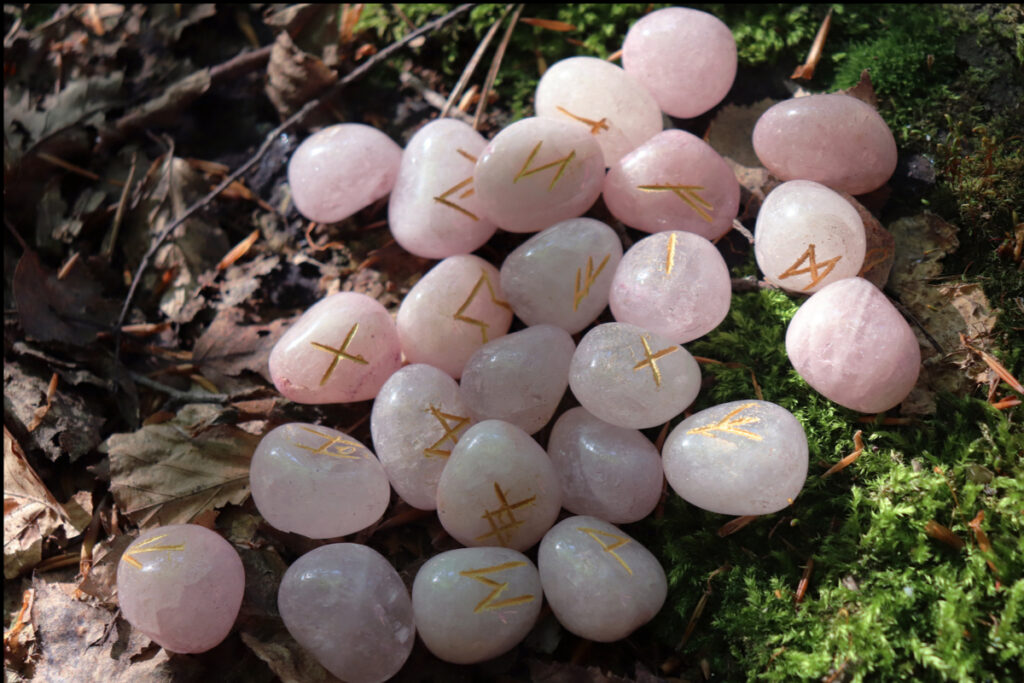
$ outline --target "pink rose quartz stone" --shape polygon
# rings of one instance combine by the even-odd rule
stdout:
[[[581,339],[570,365],[569,385],[580,404],[599,419],[617,426],[633,429],[643,429],[660,425],[684,411],[697,396],[700,386],[700,371],[696,361],[684,348],[655,333],[627,323],[606,323],[594,327]]]
[[[782,180],[807,179],[823,184],[833,189],[856,195],[869,192],[883,185],[893,175],[897,162],[897,149],[892,131],[873,107],[853,97],[841,94],[820,94],[787,100],[774,105],[762,114],[753,131],[753,145],[757,156],[768,170]]]
[[[664,112],[677,118],[693,118],[709,110],[721,101],[732,87],[737,68],[737,47],[731,31],[722,21],[708,13],[686,8],[667,8],[652,12],[635,23],[627,33],[623,46],[622,60],[625,71],[647,87]]]
[[[433,365],[458,380],[468,358],[481,346],[506,334],[514,314],[501,289],[499,272],[493,265],[474,255],[458,255],[444,259],[426,274],[408,293],[400,306],[396,320],[402,350],[408,362]]]
[[[252,458],[250,480],[253,499],[259,512],[271,526],[280,530],[319,539],[340,537],[365,529],[383,516],[390,499],[390,488],[387,476],[381,463],[363,444],[342,432],[315,424],[289,423],[276,428],[263,437]]]
[[[666,130],[656,135],[611,166],[603,190],[605,203],[614,216],[627,225],[651,233],[669,230],[688,231],[713,240],[729,231],[738,212],[740,193],[738,181],[729,166],[719,154],[700,138],[681,130]]]
[[[685,343],[704,335],[718,326],[727,315],[731,302],[731,281],[727,265],[716,247],[706,239],[691,233],[675,231],[658,233],[638,241],[627,251],[615,272],[609,299],[612,313],[617,321],[633,324],[658,334],[675,343]]]
[[[676,426],[664,443],[663,454],[665,475],[673,490],[689,503],[712,512],[731,515],[761,515],[776,512],[791,504],[803,486],[808,471],[808,445],[803,427],[789,411],[773,403],[757,400],[743,400],[718,405],[696,413]]]
[[[538,116],[576,122],[586,127],[602,149],[605,165],[609,166],[663,129],[662,112],[647,88],[619,67],[605,60],[592,57],[572,57],[555,63],[545,71],[538,84],[535,99],[535,108]]]
[[[365,124],[348,123],[330,126],[307,138],[296,150],[288,164],[288,178],[295,206],[304,217],[316,222],[329,223],[340,221],[388,194],[395,184],[402,153],[401,148],[385,134]]]
[[[295,640],[332,674],[349,683],[380,683],[390,678],[400,670],[412,651],[415,641],[414,614],[409,592],[398,573],[380,553],[364,545],[342,543],[322,546],[300,557],[285,573],[278,592],[278,607],[286,628]]]
[[[511,424],[497,420],[486,420],[468,429],[453,450],[438,486],[438,516],[444,529],[456,540],[466,546],[501,546],[523,551],[537,543],[554,522],[561,507],[561,497],[558,480],[553,465],[544,450],[523,430]]]
[[[502,337],[483,346],[470,357],[463,371],[460,383],[461,396],[474,420],[498,419],[513,424],[529,434],[539,431],[550,421],[568,386],[569,365],[575,350],[575,345],[570,335],[563,329],[550,325],[536,325]]]
[[[453,448],[467,428],[475,422],[460,394],[458,384],[446,373],[434,367],[422,364],[414,364],[402,368],[387,381],[374,402],[371,414],[371,430],[375,450],[396,492],[411,506],[425,510],[436,510],[436,496],[439,479]]]
[[[389,200],[388,214],[389,226],[395,241],[407,251],[423,258],[439,259],[458,254],[468,254],[484,244],[495,232],[496,226],[483,216],[480,199],[475,193],[473,178],[476,160],[488,142],[466,123],[452,119],[440,119],[428,123],[413,136],[404,150],[396,181]]]
[[[299,403],[342,403],[360,401],[374,398],[384,383],[401,365],[399,338],[393,318],[380,303],[363,293],[343,292],[325,298],[306,311],[281,337],[270,352],[269,371],[276,387],[284,397]]]
[[[435,556],[422,565],[416,577],[411,591],[417,631],[429,650],[442,660],[458,664],[470,664],[492,659],[512,649],[524,639],[537,620],[543,600],[543,595],[538,570],[526,556],[512,549],[495,547],[453,549]]]
[[[559,476],[564,508],[575,514],[590,515],[615,524],[636,522],[653,512],[661,496],[664,481],[661,459],[655,446],[639,431],[615,426],[598,419],[581,406],[564,413],[554,424],[548,442],[548,453]]]
[[[790,361],[800,376],[813,388],[827,398],[847,408],[863,413],[879,413],[894,407],[904,400],[916,383],[920,368],[920,347],[908,323],[882,292],[863,278],[848,278],[829,285],[813,295],[798,309],[787,330],[786,347]]]
[[[605,168],[603,152],[588,129],[575,122],[536,117],[531,117],[516,122],[499,132],[481,153],[475,169],[474,184],[484,214],[500,227],[512,232],[536,232],[564,220],[580,216],[590,208],[600,194]]]
[[[124,551],[117,568],[117,591],[122,614],[132,626],[169,651],[179,653],[200,653],[211,649],[223,641],[234,625],[242,600],[245,587],[245,575],[241,559],[230,543],[213,531],[197,525],[185,524],[159,527],[143,533]]]
[[[608,304],[608,294],[614,272],[622,256],[621,241],[614,231],[604,223],[590,218],[576,218],[561,222],[533,236],[508,255],[501,268],[501,287],[517,316],[528,325],[548,324],[559,326],[571,334],[579,332],[596,319]]]
[[[652,553],[616,526],[592,516],[575,516],[562,520],[545,535],[538,552],[538,567],[545,596],[558,621],[569,631],[583,638],[599,642],[613,642],[624,638],[649,621],[659,612],[667,596],[667,580],[663,569]]]
[[[833,282],[858,275],[866,254],[866,237],[864,225],[856,209],[842,196],[821,184],[806,180],[793,180],[780,185],[768,194],[757,216],[755,235],[755,254],[757,262],[767,281],[791,292],[813,293]]]

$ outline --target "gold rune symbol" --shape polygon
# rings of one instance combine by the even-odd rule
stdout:
[[[368,361],[360,355],[352,355],[347,353],[347,349],[354,337],[360,324],[355,323],[346,336],[340,348],[336,349],[326,345],[316,342],[310,342],[313,347],[335,355],[320,382],[320,386],[323,386],[328,380],[342,358],[364,365],[368,364]]]
[[[448,197],[462,190],[473,183],[473,176],[470,175],[438,196],[433,197],[434,201],[460,212],[475,221],[479,220],[478,216],[463,207],[448,199]],[[462,156],[475,163],[478,158],[459,148],[456,151]],[[470,187],[457,197],[460,199],[464,199],[474,194],[475,190]]]
[[[595,273],[593,265],[593,258],[588,255],[586,274],[581,287],[581,282],[582,268],[577,269],[574,292],[573,312],[577,310],[579,305],[584,298],[588,296],[591,287],[606,265],[610,257],[609,253],[602,260]]]
[[[780,280],[796,275],[807,274],[811,276],[811,282],[800,291],[806,291],[814,287],[834,269],[835,265],[841,260],[842,255],[820,262],[816,261],[815,246],[812,242],[795,263],[779,276]],[[798,268],[806,261],[810,261],[808,267],[802,269]]]
[[[712,222],[712,216],[704,209],[713,210],[713,205],[704,198],[700,196],[699,191],[704,189],[704,186],[686,185],[656,184],[658,185],[649,185],[637,186],[639,190],[647,192],[670,191],[680,198],[708,223]]]
[[[667,246],[666,265],[665,269],[666,275],[670,275],[674,266],[674,260],[677,237],[676,233],[672,232],[669,236],[669,241]]]
[[[526,160],[523,166],[514,178],[513,183],[517,183],[520,179],[557,166],[559,167],[548,188],[549,191],[553,189],[555,185],[561,177],[567,166],[575,156],[575,150],[573,150],[565,157],[530,170],[527,170],[542,147],[543,141],[539,141]]]
[[[534,505],[536,501],[536,495],[514,503],[509,503],[505,494],[498,483],[494,481],[494,489],[500,505],[496,510],[487,510],[481,515],[481,519],[486,519],[491,528],[491,532],[478,536],[475,540],[481,541],[493,536],[497,539],[498,543],[504,546],[509,542],[508,533],[525,523],[525,520],[520,520],[515,517],[514,511],[520,508]]]
[[[732,434],[755,441],[763,440],[762,436],[739,427],[745,425],[759,423],[760,419],[753,416],[749,416],[733,419],[738,414],[754,406],[754,403],[747,403],[733,410],[717,422],[688,430],[686,434],[700,434],[712,438],[723,438],[713,433],[717,431]]]
[[[640,338],[644,347],[645,356],[645,360],[638,362],[633,369],[635,371],[647,366],[651,367],[653,375],[656,385],[660,387],[661,379],[661,373],[655,361],[680,349],[680,346],[671,346],[652,354],[646,334]]]
[[[432,456],[449,457],[452,449],[444,450],[440,448],[441,444],[450,439],[453,446],[458,443],[458,431],[468,425],[470,418],[446,413],[441,411],[431,404],[427,412],[431,413],[439,423],[445,434],[429,447],[424,449],[424,454],[428,457]],[[454,427],[449,424],[449,420],[456,421]]]
[[[358,443],[345,438],[343,435],[333,436],[305,427],[301,427],[302,430],[320,437],[326,441],[316,449],[309,446],[297,443],[295,445],[299,448],[309,451],[316,454],[322,454],[339,458],[360,460],[362,456],[352,454],[357,452],[360,447]]]
[[[601,545],[604,551],[610,553],[627,571],[630,575],[634,574],[628,564],[614,551],[628,543],[632,540],[613,533],[585,527],[578,527],[577,530],[582,531],[588,535],[599,544]],[[610,545],[605,543],[599,536],[614,539],[616,542]]]
[[[602,130],[610,130],[605,117],[597,121],[579,116],[572,113],[560,106],[556,106],[557,110],[573,119],[585,124],[591,126],[591,134],[596,135]]]
[[[486,575],[496,573],[526,565],[526,562],[518,561],[512,561],[503,564],[485,568],[460,571],[460,575],[476,580],[493,589],[490,593],[481,600],[474,608],[474,613],[478,613],[484,610],[493,610],[526,603],[534,600],[535,596],[531,594],[526,594],[498,601],[497,598],[509,587],[509,582],[500,583],[487,577]]]
[[[175,545],[150,545],[170,535],[168,534],[163,534],[154,537],[128,548],[122,556],[122,560],[126,562],[137,569],[143,569],[143,566],[139,560],[135,558],[135,555],[144,553],[162,551],[184,551],[184,543]]]
[[[459,308],[453,315],[454,319],[472,324],[480,327],[482,336],[483,344],[488,342],[487,330],[489,325],[481,320],[464,315],[464,313],[472,303],[482,287],[486,285],[492,303],[505,308],[511,311],[510,305],[505,301],[498,299],[488,275],[486,271],[481,270],[481,276],[476,283],[467,298]]]

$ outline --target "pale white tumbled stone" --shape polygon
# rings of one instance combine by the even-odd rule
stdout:
[[[622,639],[653,618],[661,608],[667,595],[667,580],[663,569],[652,553],[617,527],[593,516],[577,516],[562,520],[545,535],[538,552],[538,567],[545,596],[559,622],[569,631],[581,637],[598,642],[610,642]]]
[[[773,513],[791,504],[803,486],[808,471],[808,445],[803,426],[789,411],[773,403],[759,400],[743,400],[721,404],[694,414],[675,427],[666,440],[663,449],[663,462],[667,480],[676,493],[693,505],[712,512],[731,515],[759,515]]]
[[[650,514],[660,500],[663,484],[662,461],[655,446],[639,431],[615,426],[598,419],[581,406],[564,413],[554,424],[548,442],[548,453],[559,476],[564,508],[575,514],[594,516],[615,524],[636,522]]]
[[[469,428],[453,449],[438,486],[438,516],[445,530],[460,543],[469,546],[501,546],[523,551],[535,544],[553,524],[561,507],[561,495],[556,473],[545,451],[523,430],[503,421],[487,420]]]
[[[397,243],[411,253],[426,258],[439,259],[458,254],[468,254],[484,244],[494,233],[496,226],[483,215],[479,198],[474,191],[473,178],[476,161],[488,141],[465,122],[446,118],[430,122],[414,135],[405,148],[395,184],[389,199],[388,216],[389,228]]]
[[[640,327],[625,323],[606,323],[594,327],[581,339],[570,365],[569,386],[583,407],[602,420],[621,427],[643,429],[659,425],[680,414],[697,396],[700,386],[700,371],[696,361],[684,348]]]
[[[825,186],[809,180],[793,180],[781,184],[768,194],[758,214],[755,232],[755,258],[767,281],[792,292],[814,293],[832,282],[858,275],[866,254],[866,237],[864,225],[856,209],[841,195]]]
[[[609,298],[611,310],[617,321],[633,324],[658,334],[675,343],[685,343],[704,335],[718,326],[727,315],[731,304],[731,282],[728,268],[717,248],[705,238],[688,232],[674,231],[654,234],[635,243],[623,256],[613,278]]]
[[[536,622],[541,608],[543,595],[538,570],[524,554],[508,548],[492,547],[454,549],[437,555],[426,562],[417,573],[412,590],[412,599],[417,631],[429,650],[442,660],[459,664],[471,664],[494,658],[510,650],[523,640]]]
[[[431,510],[436,509],[436,495],[438,482],[452,449],[465,429],[475,422],[460,395],[458,385],[448,374],[437,368],[423,364],[413,364],[400,369],[387,381],[374,401],[370,422],[374,448],[395,491],[410,505],[418,509]]]
[[[396,321],[402,351],[408,362],[429,364],[441,369],[454,378],[459,378],[466,361],[481,346],[506,334],[510,326],[513,314],[501,290],[499,272],[493,265],[474,255],[456,255],[443,260],[432,269],[408,292],[399,309]]]
[[[501,266],[501,287],[516,315],[528,325],[547,324],[559,326],[571,334],[578,332],[595,320],[608,304],[608,294],[614,272],[622,256],[621,240],[606,223],[590,218],[574,218],[559,223],[533,236],[509,254]]]
[[[535,108],[538,116],[578,122],[587,128],[601,147],[606,166],[610,166],[623,156],[662,130],[663,118],[657,103],[647,88],[620,67],[605,60],[592,57],[572,57],[555,63],[546,70],[538,83],[535,98]]]
[[[460,382],[461,396],[471,415],[476,420],[496,419],[508,422],[531,434],[537,432],[549,422],[563,396],[568,385],[568,369],[576,345],[564,329],[550,325],[537,325],[504,336],[479,348],[466,363]]]

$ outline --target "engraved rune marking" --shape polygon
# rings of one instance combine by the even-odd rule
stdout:
[[[841,260],[842,255],[820,262],[816,261],[815,246],[812,242],[795,263],[779,276],[779,280],[794,276],[804,274],[810,275],[811,283],[804,287],[800,291],[806,291],[814,287],[834,269],[835,265]],[[799,268],[805,261],[809,261],[809,265],[805,268]]]
[[[577,310],[579,305],[585,297],[589,295],[591,287],[606,265],[611,255],[607,254],[601,262],[595,272],[593,264],[593,258],[588,255],[586,273],[581,286],[581,282],[582,268],[577,269],[574,291],[573,311]]]
[[[733,419],[739,414],[755,405],[754,403],[747,403],[733,410],[717,422],[688,430],[686,434],[698,434],[712,438],[722,438],[713,432],[720,432],[734,434],[741,437],[756,441],[764,440],[762,436],[740,428],[744,425],[759,423],[761,419],[757,417],[749,416]]]
[[[124,552],[121,559],[137,569],[143,569],[143,564],[134,556],[143,553],[163,551],[184,551],[184,543],[175,545],[150,545],[164,538],[170,534],[163,534],[149,539],[130,548]]]
[[[597,121],[579,116],[572,113],[560,106],[556,106],[557,110],[573,119],[590,126],[591,128],[591,134],[595,135],[599,133],[603,130],[610,130],[605,117]]]
[[[620,536],[616,534],[586,527],[578,527],[577,529],[585,533],[602,546],[603,550],[611,554],[627,571],[630,575],[634,574],[628,564],[614,551],[617,549],[629,543],[631,539]],[[609,545],[598,536],[616,540],[616,542]]]
[[[477,157],[460,148],[456,148],[456,152],[468,160],[474,163],[478,161]]]
[[[665,269],[666,275],[670,275],[674,266],[674,261],[677,236],[675,232],[672,232],[669,237],[669,241],[667,247],[666,264]]]
[[[459,308],[453,315],[454,319],[472,324],[478,326],[481,330],[483,343],[488,343],[488,339],[487,332],[489,325],[483,321],[464,315],[464,313],[471,304],[483,286],[486,286],[489,293],[491,302],[496,305],[503,307],[511,311],[510,305],[505,301],[498,299],[488,275],[485,271],[481,270],[481,276],[476,283],[467,298]]]
[[[358,460],[361,459],[361,455],[352,455],[360,449],[360,444],[347,439],[343,436],[333,436],[305,427],[301,427],[302,430],[315,435],[325,440],[323,444],[316,448],[297,443],[293,444],[298,447],[316,454],[323,454],[333,457]]]
[[[480,217],[447,198],[473,184],[473,176],[471,175],[437,196],[433,197],[434,201],[453,209],[467,216],[474,221],[478,221]],[[477,158],[460,148],[456,150],[458,154],[475,163]],[[457,197],[463,199],[470,196],[474,193],[474,188],[470,188]]]
[[[499,565],[478,569],[474,569],[461,571],[459,575],[476,580],[493,589],[490,593],[481,600],[474,608],[474,614],[486,610],[492,610],[532,602],[536,597],[530,593],[502,600],[497,600],[508,587],[510,582],[499,583],[485,575],[492,574],[526,565],[526,562],[518,561],[513,561]]]
[[[639,190],[647,192],[670,191],[680,198],[708,223],[712,222],[712,216],[706,211],[714,209],[713,205],[704,198],[700,196],[699,191],[704,189],[704,186],[685,185],[657,184],[659,185],[649,185],[637,186]]]
[[[453,446],[458,443],[458,432],[469,424],[471,418],[445,413],[441,411],[431,404],[428,410],[435,418],[441,426],[444,431],[444,435],[423,451],[426,457],[435,456],[448,458],[451,454],[451,448],[444,450],[439,447],[446,441],[450,439]],[[449,420],[457,421],[453,427],[449,422]]]
[[[320,382],[320,386],[323,386],[328,380],[342,358],[364,365],[368,364],[368,361],[360,355],[352,355],[347,353],[347,349],[354,337],[360,324],[355,323],[346,336],[340,348],[336,349],[326,345],[316,342],[310,342],[313,347],[335,355]]]
[[[533,169],[527,170],[542,147],[543,141],[539,141],[526,160],[523,166],[514,178],[513,183],[516,183],[523,178],[557,166],[559,167],[557,172],[549,185],[548,190],[552,190],[563,174],[567,166],[575,156],[575,150],[573,150],[565,157],[543,165]]]
[[[680,346],[671,346],[652,354],[649,344],[647,336],[641,336],[641,340],[644,347],[645,356],[645,360],[638,362],[633,369],[635,371],[650,365],[656,385],[660,387],[661,381],[661,372],[656,363],[657,360],[680,349]]]
[[[517,519],[515,515],[515,510],[536,504],[536,496],[532,496],[514,503],[509,503],[506,495],[498,483],[494,482],[495,494],[500,504],[496,510],[486,510],[480,517],[486,519],[491,528],[491,532],[478,536],[475,540],[481,541],[494,536],[500,545],[506,545],[509,541],[508,533],[525,523],[525,520]]]

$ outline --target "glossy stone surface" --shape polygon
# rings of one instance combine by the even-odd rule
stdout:
[[[635,429],[643,429],[659,425],[681,413],[696,398],[700,385],[700,370],[695,360],[684,348],[642,328],[626,323],[606,323],[594,327],[581,339],[570,365],[569,385],[580,404],[598,418],[617,426]]]
[[[693,118],[709,110],[721,101],[729,91],[735,78],[737,65],[737,49],[731,30],[721,20],[707,13],[687,8],[666,8],[649,13],[630,28],[624,41],[622,58],[624,70],[646,86],[665,113],[678,118]]]
[[[592,57],[572,57],[555,63],[546,70],[538,83],[535,99],[535,108],[538,116],[576,122],[586,127],[602,149],[605,165],[609,166],[662,130],[662,115],[657,103],[645,87],[620,67],[605,60]]]
[[[640,230],[653,233],[668,230],[685,230],[713,240],[728,232],[738,211],[740,194],[739,185],[730,167],[717,152],[701,139],[685,131],[672,129],[659,133],[612,165],[604,183],[603,196],[608,209],[621,221]]]
[[[260,513],[271,526],[283,531],[298,533],[311,538],[333,538],[357,532],[376,522],[384,514],[390,499],[390,488],[387,476],[381,463],[364,445],[343,432],[318,425],[303,423],[289,423],[276,428],[264,436],[254,453],[250,471],[250,480],[253,499]]]
[[[467,546],[501,546],[523,551],[535,544],[553,524],[561,507],[561,496],[556,472],[545,451],[525,432],[516,426],[497,420],[486,420],[468,429],[453,450],[438,486],[438,516],[445,530],[460,543]]]
[[[349,683],[381,683],[399,671],[411,652],[415,641],[415,625],[410,595],[398,573],[382,555],[365,545],[343,543],[323,546],[303,555],[285,573],[278,592],[278,608],[288,632],[331,673]]]
[[[198,653],[210,650],[224,640],[233,626],[242,601],[245,585],[244,569],[238,553],[223,537],[205,527],[185,524],[159,527],[143,533],[125,550],[117,566],[118,601],[123,615],[133,627],[169,651],[180,653]]]
[[[581,637],[598,642],[610,642],[622,639],[653,618],[661,608],[667,595],[667,581],[664,571],[652,553],[617,527],[592,516],[577,516],[562,520],[545,535],[538,552],[538,567],[545,596],[559,622],[568,630]]]
[[[864,225],[856,209],[842,196],[825,186],[809,180],[793,180],[780,185],[768,194],[757,216],[754,250],[757,262],[767,281],[791,292],[812,293],[833,282],[858,275],[863,264],[866,251],[866,237]]]
[[[547,324],[558,326],[572,334],[580,331],[596,319],[608,304],[608,294],[614,272],[622,256],[621,241],[614,231],[604,223],[590,218],[576,218],[561,222],[533,236],[509,254],[501,266],[501,287],[517,316],[528,325]]]
[[[484,244],[496,230],[495,225],[483,216],[479,198],[474,192],[473,177],[476,161],[488,142],[469,125],[454,119],[438,119],[427,124],[410,139],[403,153],[394,188],[389,199],[388,214],[389,228],[397,243],[411,253],[426,258],[439,259],[458,254],[468,254]]]
[[[562,414],[552,428],[548,443],[548,452],[559,478],[564,508],[575,514],[594,516],[615,524],[636,522],[650,514],[655,508],[661,496],[663,481],[662,462],[654,445],[639,431],[615,426],[599,420],[582,407],[576,407]]]
[[[400,306],[396,320],[402,350],[408,363],[425,363],[443,370],[456,379],[460,377],[466,361],[481,345],[507,334],[513,315],[501,289],[499,272],[493,265],[474,255],[456,255],[443,260],[427,273],[408,293]]]
[[[819,94],[780,102],[767,110],[758,120],[753,133],[753,143],[756,154],[767,169],[782,180],[806,179],[855,195],[869,192],[885,184],[895,170],[897,159],[897,150],[893,134],[875,109],[854,97],[840,94]]]
[[[342,403],[372,399],[386,380],[402,365],[398,332],[390,314],[380,303],[363,293],[343,292],[326,297],[306,311],[278,340],[269,355],[269,370],[277,390],[288,399],[301,403]]]
[[[330,223],[340,221],[388,194],[393,188],[398,172],[402,151],[400,147],[381,131],[363,124],[345,123],[328,127],[310,136],[297,148],[288,165],[288,178],[293,200],[298,211],[308,219],[323,223]]]
[[[543,595],[538,570],[526,556],[509,548],[480,547],[453,550],[436,555],[420,568],[412,588],[412,598],[417,630],[421,638],[431,652],[444,661],[460,664],[471,664],[494,658],[510,650],[525,638],[537,620],[543,600]]]
[[[633,324],[660,335],[671,342],[681,344],[705,335],[719,325],[728,313],[731,302],[731,282],[727,265],[716,247],[703,237],[687,232],[674,231],[655,234],[638,241],[627,251],[615,272],[609,298],[612,313],[617,321]]]
[[[580,216],[588,210],[600,194],[605,170],[603,152],[588,129],[574,122],[537,117],[529,117],[516,122],[500,131],[482,152],[476,166],[474,185],[484,214],[500,227],[512,232],[537,232],[563,220]]]
[[[793,367],[808,384],[827,398],[845,407],[864,413],[878,413],[894,407],[904,400],[916,383],[920,368],[920,348],[911,327],[882,292],[863,278],[849,278],[826,286],[802,304],[788,326],[786,337],[786,350]]]
[[[773,403],[757,400],[741,400],[718,405],[696,413],[676,426],[665,441],[663,455],[665,475],[674,491],[691,504],[712,512],[731,515],[761,515],[778,511],[792,503],[804,484],[808,467],[808,445],[803,427],[789,411]]]
[[[426,364],[413,364],[400,369],[387,381],[374,402],[371,414],[371,431],[375,450],[396,492],[410,505],[419,509],[432,510],[436,508],[436,495],[438,482],[452,449],[464,431],[475,422],[460,394],[458,384],[445,372]]]

